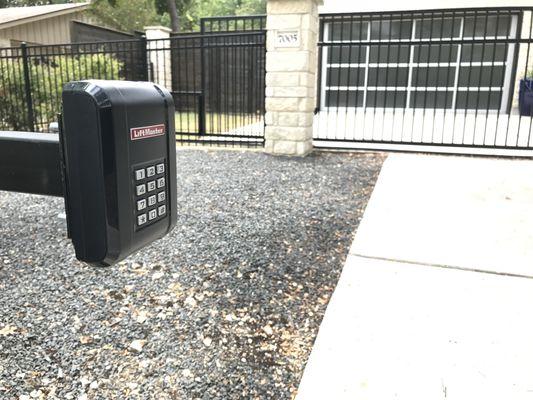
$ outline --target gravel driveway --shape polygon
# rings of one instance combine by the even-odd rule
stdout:
[[[76,262],[63,220],[57,217],[63,210],[63,199],[0,192],[0,399],[291,399],[294,395],[322,317],[383,160],[383,154],[349,154],[317,153],[304,159],[276,158],[254,152],[178,150],[179,218],[173,233],[112,268],[96,269]]]

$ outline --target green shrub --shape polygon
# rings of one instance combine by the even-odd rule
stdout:
[[[35,130],[45,130],[50,122],[57,120],[56,115],[60,112],[62,88],[64,84],[70,81],[85,79],[120,79],[120,75],[123,65],[120,61],[110,55],[98,54],[83,54],[79,55],[65,55],[36,57],[30,56],[29,69],[35,126]],[[25,87],[22,62],[21,57],[11,59],[4,59],[0,66],[0,109],[0,129],[21,130],[29,130],[25,92]]]

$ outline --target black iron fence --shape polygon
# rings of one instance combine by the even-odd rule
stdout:
[[[314,137],[316,145],[332,147],[351,147],[355,144],[415,145],[518,148],[530,148],[532,144],[533,88],[533,8],[498,8],[416,11],[384,13],[329,14],[320,16],[318,103]]]
[[[216,35],[182,35],[174,37],[170,40],[162,40],[169,43],[172,71],[172,91],[177,110],[176,121],[176,130],[178,134],[178,140],[194,143],[200,138],[202,142],[219,143],[227,142],[229,137],[235,143],[257,146],[263,144],[264,129],[265,69],[265,32],[242,32],[240,33],[220,33]],[[164,49],[165,44],[161,43],[159,47]]]
[[[60,111],[62,86],[68,81],[86,79],[147,80],[146,38],[135,40],[100,42],[77,44],[30,46],[24,44],[16,48],[0,48],[0,130],[48,131],[49,123],[57,121],[57,115]]]
[[[147,40],[143,37],[137,39],[70,44],[13,47],[0,49],[0,130],[48,131],[50,123],[57,121],[57,115],[60,111],[62,86],[68,81],[86,79],[109,79],[150,81],[165,86],[174,96],[176,107],[176,136],[178,141],[190,143],[205,144],[259,146],[263,144],[265,83],[265,47],[264,16],[251,17],[220,18],[220,24],[216,25],[217,18],[206,19],[201,26],[205,32],[182,34],[166,39]]]

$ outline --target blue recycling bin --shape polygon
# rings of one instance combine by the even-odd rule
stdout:
[[[521,116],[533,116],[533,79],[531,78],[520,79],[519,98],[519,111]]]

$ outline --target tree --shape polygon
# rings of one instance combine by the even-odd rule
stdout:
[[[92,3],[91,8],[92,12],[96,15],[99,20],[105,24],[116,29],[129,32],[137,30],[142,32],[145,26],[161,24],[161,16],[158,14],[153,0],[97,0]]]
[[[157,13],[164,16],[167,12],[170,19],[170,26],[173,32],[179,32],[181,27],[180,20],[180,16],[185,14],[191,6],[194,0],[155,0],[155,4]]]
[[[167,5],[169,14],[170,14],[171,24],[171,28],[173,32],[179,32],[180,28],[179,23],[179,17],[175,0],[166,0]]]

